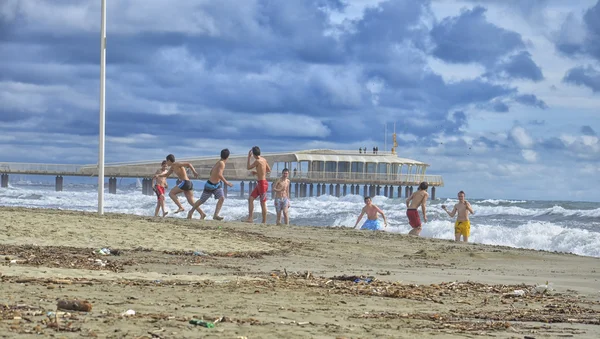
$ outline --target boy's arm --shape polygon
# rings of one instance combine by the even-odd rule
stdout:
[[[426,209],[426,202],[428,198],[429,195],[427,194],[425,194],[423,198],[423,200],[421,204],[423,216],[426,223],[427,222]]]
[[[472,208],[470,203],[468,202],[466,202],[466,209],[472,214],[474,214],[474,210]]]
[[[377,206],[375,206],[375,207],[377,211],[377,212],[381,214],[384,221],[384,224],[386,228],[387,226],[387,220],[385,215],[383,211]]]
[[[225,178],[223,174],[225,168],[225,164],[224,163],[220,163],[222,164],[219,164],[219,170],[218,168],[219,174],[219,179],[226,185],[230,187],[233,187],[233,184],[229,183]]]
[[[183,165],[191,169],[191,170],[195,176],[197,178],[199,175],[196,171],[195,169],[191,163],[187,162],[188,163],[184,163]]]
[[[409,203],[411,200],[414,194],[414,193],[412,194],[407,198],[405,202],[408,208]]]
[[[169,177],[173,172],[173,168],[171,167],[168,171],[164,172],[162,174],[158,174],[154,176],[156,177]]]
[[[354,227],[356,229],[360,221],[364,215],[366,211],[365,208],[363,208],[360,215],[359,216]]]
[[[247,161],[247,169],[250,170],[255,167],[256,167],[257,163],[255,160],[251,166],[250,162],[252,155],[252,150],[250,150],[248,154]]]
[[[267,161],[265,159],[266,169],[266,173],[271,173],[271,169]]]
[[[284,187],[278,188],[278,183],[279,185],[280,181],[279,179],[275,181],[273,185],[273,190],[277,192],[280,192],[284,190],[286,188]]]

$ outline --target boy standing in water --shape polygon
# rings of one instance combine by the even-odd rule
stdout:
[[[358,229],[358,225],[364,214],[367,214],[367,219],[360,229],[376,230],[380,230],[381,226],[378,217],[378,213],[382,215],[384,222],[384,227],[387,227],[387,222],[386,217],[384,213],[380,208],[373,204],[371,198],[367,196],[364,199],[365,205],[362,210],[355,224],[355,228]]]
[[[262,223],[266,225],[267,211],[267,206],[266,204],[268,188],[268,182],[266,179],[266,175],[272,171],[266,160],[260,156],[261,152],[259,146],[255,146],[248,152],[247,165],[247,170],[256,169],[251,173],[257,176],[257,183],[248,200],[249,215],[245,222],[252,223],[253,221],[254,200],[260,196],[260,202],[262,213]],[[254,157],[254,163],[250,163],[252,157]]]
[[[460,241],[461,234],[463,238],[463,242],[467,242],[470,234],[470,221],[468,217],[469,213],[474,214],[474,212],[469,202],[465,200],[465,194],[463,190],[458,193],[458,198],[459,202],[456,204],[451,212],[448,211],[445,205],[442,205],[442,209],[447,212],[450,217],[454,217],[458,213],[457,219],[455,223],[455,241]]]
[[[408,235],[414,235],[418,236],[422,230],[422,224],[417,209],[420,205],[422,209],[423,217],[424,221],[427,222],[426,209],[426,202],[429,196],[428,191],[427,193],[428,186],[427,182],[421,182],[417,191],[412,194],[411,196],[406,199],[407,210],[406,214],[409,220],[409,223],[412,228]]]
[[[168,188],[168,185],[165,177],[160,177],[154,176],[152,180],[152,185],[153,189],[157,196],[157,204],[155,210],[155,216],[158,216],[161,208],[162,210],[162,216],[164,217],[169,213],[165,211],[165,189]],[[161,168],[155,172],[156,175],[163,174],[167,172],[167,162],[166,160],[161,163]]]
[[[214,212],[213,219],[219,221],[224,219],[219,214],[225,199],[225,195],[223,189],[223,184],[233,188],[233,185],[226,180],[223,174],[226,163],[230,155],[230,151],[227,149],[223,149],[220,155],[220,159],[213,167],[210,173],[210,177],[206,182],[204,186],[203,192],[199,200],[197,200],[192,209],[188,213],[187,219],[192,219],[195,209],[201,212],[201,219],[205,219],[206,215],[199,206],[208,200],[213,195],[218,201]]]
[[[285,167],[282,172],[282,176],[274,183],[273,189],[275,192],[275,202],[274,200],[277,215],[276,224],[281,226],[281,218],[283,213],[285,225],[289,225],[289,218],[288,209],[290,205],[289,196],[289,188],[290,182],[288,178],[289,174],[289,170]]]

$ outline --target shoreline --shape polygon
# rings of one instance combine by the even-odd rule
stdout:
[[[94,334],[101,337],[148,336],[150,332],[165,338],[223,337],[274,338],[282,337],[349,338],[369,337],[396,338],[433,337],[454,338],[488,335],[503,338],[530,336],[556,337],[574,335],[580,338],[600,338],[600,258],[512,247],[455,242],[386,232],[360,231],[345,227],[283,226],[149,217],[108,213],[102,217],[92,212],[0,207],[0,277],[3,286],[0,297],[9,309],[0,309],[4,321],[0,322],[0,331],[21,337],[34,337],[37,325],[45,337],[52,334],[72,338]],[[75,331],[58,331],[49,324],[45,312],[56,311],[56,300],[65,297],[86,299],[94,305],[90,313],[77,313],[70,325]],[[226,319],[211,330],[187,324],[191,318]],[[535,286],[542,285],[549,281],[554,290],[546,294],[533,293]],[[93,252],[105,247],[114,252],[110,255],[98,255]],[[119,315],[130,308],[136,311],[136,316],[126,317]],[[523,290],[524,296],[513,295],[515,290]]]

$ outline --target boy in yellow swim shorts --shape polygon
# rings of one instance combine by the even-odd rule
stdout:
[[[450,217],[454,217],[458,213],[457,219],[455,223],[455,241],[460,241],[461,236],[463,237],[463,241],[467,243],[470,233],[470,221],[468,217],[469,213],[474,214],[474,212],[469,202],[465,200],[465,194],[463,190],[458,193],[458,198],[459,202],[456,204],[451,212],[448,211],[445,205],[442,205],[442,209],[447,212]]]

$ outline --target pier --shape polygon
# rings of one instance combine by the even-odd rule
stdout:
[[[290,194],[294,197],[308,197],[324,195],[341,196],[349,194],[355,194],[367,196],[408,197],[423,180],[429,184],[432,199],[435,199],[436,188],[444,185],[441,175],[427,175],[426,171],[429,165],[419,161],[399,157],[393,152],[364,152],[345,150],[305,150],[301,151],[262,154],[271,167],[272,171],[267,179],[272,183],[281,175],[281,171],[286,168],[290,171],[289,180],[291,181]],[[7,187],[10,174],[50,175],[55,177],[55,187],[57,191],[62,191],[65,176],[83,176],[94,177],[98,175],[98,165],[14,163],[0,163],[1,187]],[[117,190],[117,178],[142,178],[142,193],[152,195],[151,178],[160,166],[161,160],[106,164],[104,168],[105,177],[108,178],[108,192],[115,194]],[[242,197],[251,192],[256,183],[255,177],[246,169],[247,155],[231,155],[227,162],[224,174],[228,181],[240,181],[240,193]],[[175,160],[190,162],[199,174],[197,180],[207,180],[213,167],[219,156],[181,159]]]

